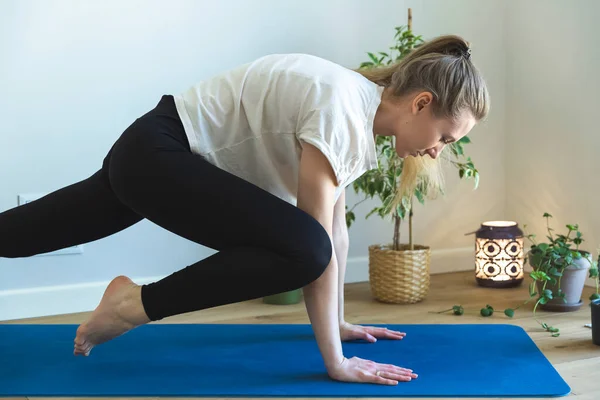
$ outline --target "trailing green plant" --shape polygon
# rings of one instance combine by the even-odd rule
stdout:
[[[397,251],[400,247],[400,226],[402,220],[409,219],[409,248],[413,248],[412,230],[413,206],[414,198],[423,205],[429,194],[424,189],[425,185],[417,183],[415,190],[412,194],[403,198],[401,203],[392,210],[391,205],[400,186],[399,179],[402,173],[404,160],[396,154],[393,136],[377,136],[376,141],[376,147],[378,162],[378,167],[367,172],[353,182],[354,193],[364,193],[364,198],[349,209],[346,205],[346,223],[349,228],[356,219],[354,212],[355,207],[367,200],[377,198],[379,203],[367,214],[365,219],[375,214],[383,218],[391,217],[394,224],[393,249]],[[389,48],[391,52],[368,52],[369,60],[360,64],[360,68],[373,68],[389,65],[399,61],[415,48],[424,43],[421,35],[416,35],[406,26],[395,27],[394,45]],[[473,179],[475,190],[479,184],[479,173],[470,157],[465,155],[464,146],[472,141],[467,135],[457,141],[446,146],[439,157],[450,162],[457,169],[460,178]]]
[[[583,236],[579,229],[578,224],[566,224],[567,234],[553,234],[554,229],[550,227],[549,219],[553,216],[547,212],[542,215],[546,220],[547,242],[537,243],[535,234],[525,234],[525,236],[532,244],[525,261],[531,265],[533,270],[528,274],[532,280],[529,285],[529,296],[524,302],[513,308],[504,309],[504,315],[510,318],[514,316],[515,311],[532,300],[537,299],[533,309],[533,316],[537,323],[554,337],[559,337],[560,329],[538,320],[536,313],[539,304],[545,304],[554,298],[560,298],[566,303],[566,295],[562,290],[560,285],[565,269],[572,265],[575,260],[585,259],[591,264],[587,275],[595,280],[595,291],[588,299],[592,301],[600,298],[599,276],[600,246],[597,250],[598,258],[595,262],[592,258],[591,253],[580,249],[580,245],[584,242]],[[455,304],[452,309],[441,311],[437,313],[453,311],[455,315],[464,315],[463,307]],[[489,304],[480,310],[480,314],[485,317],[493,315],[493,309]],[[525,231],[527,225],[523,225]]]
[[[534,270],[530,275],[535,280],[543,283],[543,295],[539,302],[543,304],[555,297],[561,298],[566,302],[565,295],[560,288],[560,283],[565,269],[573,264],[573,260],[586,259],[590,265],[588,274],[590,278],[595,278],[596,286],[596,292],[590,296],[590,300],[600,298],[598,276],[598,262],[593,260],[590,253],[579,248],[584,240],[577,224],[566,224],[567,234],[551,234],[555,230],[550,227],[549,219],[553,217],[548,213],[544,213],[543,217],[546,218],[546,223],[548,234],[547,236],[548,242],[537,243],[535,239],[537,235],[531,234],[525,235],[532,243],[531,249],[529,253],[528,261]],[[552,286],[557,286],[558,289],[556,293],[546,287],[548,283]],[[600,247],[598,251],[600,257]]]

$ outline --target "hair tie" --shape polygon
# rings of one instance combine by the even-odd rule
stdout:
[[[470,60],[471,56],[471,48],[467,48],[467,50],[463,52],[463,57],[464,57],[468,60]]]

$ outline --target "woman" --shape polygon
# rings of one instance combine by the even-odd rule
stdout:
[[[111,281],[91,318],[77,328],[73,353],[88,356],[92,348],[138,326],[170,316],[303,288],[306,308],[329,376],[335,380],[392,384],[417,378],[413,370],[343,355],[341,341],[363,338],[374,342],[376,337],[402,339],[405,333],[348,324],[343,319],[343,278],[348,247],[344,189],[367,170],[377,167],[375,137],[394,135],[398,156],[406,158],[399,198],[413,187],[417,174],[429,174],[424,155],[434,161],[446,144],[459,140],[487,115],[489,103],[486,85],[471,62],[468,44],[458,36],[442,36],[421,45],[398,64],[375,70],[351,70],[314,56],[295,54],[266,56],[195,85],[177,96],[164,95],[156,107],[131,124],[108,152],[101,169],[87,179],[58,190],[38,200],[0,213],[0,257],[26,257],[101,239],[125,229],[145,218],[174,233],[219,252],[151,284],[138,285],[123,275]],[[437,188],[438,178],[430,174],[428,182]]]

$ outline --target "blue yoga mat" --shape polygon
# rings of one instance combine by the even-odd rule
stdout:
[[[89,396],[284,397],[544,397],[564,396],[570,393],[569,387],[522,328],[512,325],[476,324],[454,325],[380,325],[408,333],[403,340],[380,340],[375,343],[356,341],[343,343],[346,358],[354,356],[413,369],[419,375],[418,379],[392,386],[334,381],[328,378],[310,325],[156,324],[144,325],[93,349],[89,357],[73,356],[72,349],[77,325],[0,325],[0,396]]]

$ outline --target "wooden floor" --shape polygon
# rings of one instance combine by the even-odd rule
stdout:
[[[513,318],[509,319],[501,315],[503,309],[516,306],[527,298],[527,285],[512,289],[486,289],[475,285],[472,273],[459,273],[432,275],[430,294],[423,302],[411,305],[399,305],[383,304],[373,300],[367,283],[348,284],[345,291],[346,303],[346,320],[353,323],[365,324],[374,323],[473,323],[513,323],[523,327],[572,388],[571,396],[578,400],[600,400],[600,346],[593,345],[591,338],[591,329],[583,326],[590,321],[589,301],[578,311],[567,313],[538,312],[538,318],[560,329],[561,337],[554,338],[542,329],[532,317],[533,302],[519,309]],[[161,323],[309,323],[303,304],[285,306],[267,305],[258,300],[168,318]],[[90,313],[80,313],[67,315],[9,321],[4,323],[82,323]],[[448,314],[438,314],[434,312],[450,308],[455,304],[462,304],[466,313],[459,317]],[[479,310],[487,304],[493,305],[500,315],[486,318],[479,316]],[[583,299],[587,299],[594,290],[590,287],[585,287]],[[531,377],[531,379],[543,379],[543,377]]]

